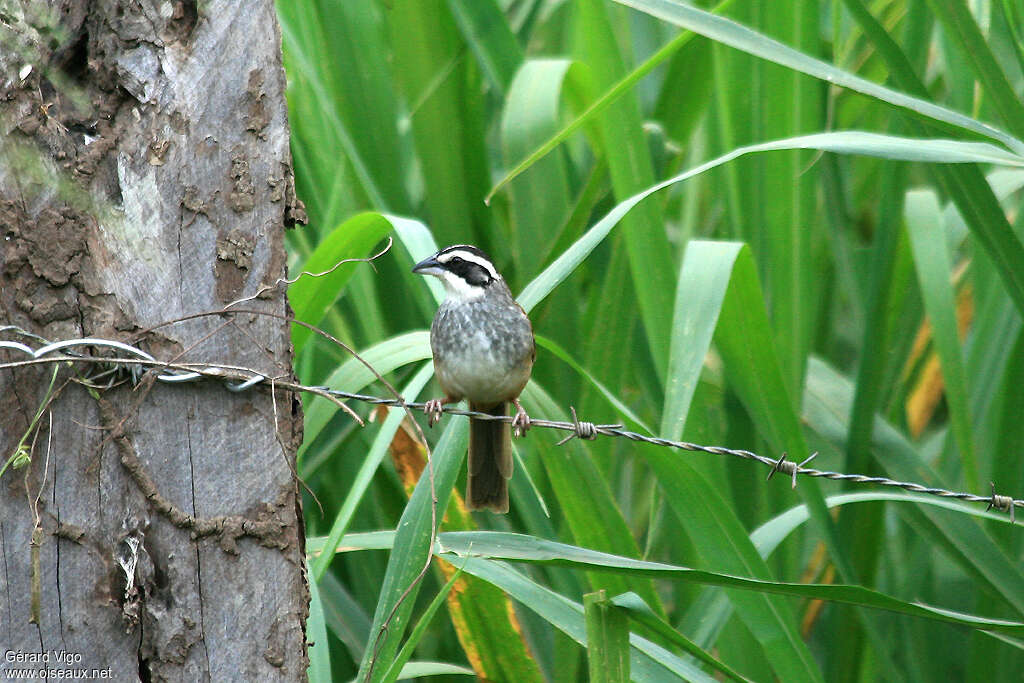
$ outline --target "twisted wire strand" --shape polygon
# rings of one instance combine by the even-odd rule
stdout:
[[[132,381],[138,381],[144,368],[159,370],[155,380],[168,383],[179,383],[210,379],[223,382],[230,391],[244,391],[265,383],[273,383],[276,387],[376,405],[405,408],[427,412],[427,402],[411,402],[317,386],[304,385],[281,378],[273,378],[247,367],[192,362],[163,363],[142,350],[120,342],[93,338],[84,338],[46,344],[36,349],[19,342],[0,340],[0,348],[21,352],[32,357],[26,360],[0,363],[0,369],[63,362],[97,364],[104,369],[86,380],[109,375],[111,366],[130,370]],[[699,444],[645,435],[626,429],[620,424],[597,424],[578,420],[575,408],[571,408],[573,422],[529,418],[529,426],[571,432],[558,446],[574,438],[592,440],[598,436],[617,437],[667,448],[752,460],[770,468],[768,479],[780,472],[791,478],[794,489],[798,475],[893,488],[972,503],[986,503],[989,508],[1009,513],[1011,521],[1015,522],[1015,508],[1024,508],[1024,500],[997,494],[993,483],[990,496],[954,491],[886,477],[832,471],[805,467],[816,455],[816,451],[800,463],[787,459],[787,453],[776,460],[747,450]],[[481,420],[513,422],[513,416],[494,415],[445,405],[441,412]],[[107,347],[134,354],[134,358],[110,358],[85,355],[71,350],[77,346]],[[14,326],[1,326],[0,331],[24,332]],[[42,338],[25,333],[24,337],[45,342]]]

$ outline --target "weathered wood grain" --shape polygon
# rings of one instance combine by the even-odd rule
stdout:
[[[293,189],[279,32],[272,2],[61,0],[44,13],[33,0],[21,0],[0,21],[0,325],[16,325],[51,340],[95,336],[135,343],[159,358],[209,361],[257,368],[270,375],[289,376],[291,356],[288,326],[278,318],[250,314],[196,319],[144,332],[158,323],[222,307],[285,276],[283,230],[302,215]],[[291,395],[262,388],[237,394],[214,382],[184,385],[126,384],[96,396],[69,380],[75,371],[64,367],[58,377],[59,395],[43,416],[29,466],[0,477],[0,668],[111,669],[113,680],[298,680],[306,678],[305,625],[308,597],[302,569],[303,537],[296,484],[290,468],[301,433],[300,407]],[[51,367],[0,370],[0,463],[12,453],[46,394]],[[32,533],[37,515],[42,533],[38,550],[39,620],[32,624]],[[279,315],[288,312],[283,292],[275,291],[243,306]],[[135,559],[131,592],[120,560]],[[0,349],[0,361],[21,359]],[[25,661],[46,653],[49,663]],[[62,651],[74,662],[56,661]]]

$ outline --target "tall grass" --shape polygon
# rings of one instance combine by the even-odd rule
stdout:
[[[532,317],[540,353],[523,402],[533,416],[565,420],[572,405],[586,421],[623,423],[647,434],[795,457],[818,450],[817,467],[894,477],[959,490],[1024,495],[1024,336],[1024,260],[1020,212],[1024,170],[1024,51],[1019,8],[1002,1],[918,0],[761,3],[733,0],[702,8],[666,0],[390,0],[386,2],[280,1],[297,185],[311,224],[290,234],[293,271],[321,270],[342,258],[368,256],[390,235],[395,246],[372,266],[347,263],[326,279],[299,282],[290,293],[296,313],[352,346],[409,399],[434,397],[427,332],[440,292],[409,268],[439,245],[468,242],[488,250]],[[466,420],[449,416],[430,433],[431,463],[421,476],[423,451],[403,415],[356,407],[374,421],[360,429],[326,401],[308,400],[300,472],[324,508],[306,499],[316,638],[311,674],[315,680],[393,679],[404,662],[407,676],[476,674],[494,680],[586,680],[588,632],[596,661],[628,661],[635,680],[1018,680],[1024,667],[1022,532],[995,513],[911,495],[802,479],[795,490],[752,464],[605,438],[555,447],[556,436],[539,428],[520,441],[509,516],[468,515],[461,506]],[[296,328],[297,371],[304,382],[388,393],[357,360]],[[432,520],[447,512],[441,536],[426,574]],[[622,636],[620,613],[628,616],[628,648]]]

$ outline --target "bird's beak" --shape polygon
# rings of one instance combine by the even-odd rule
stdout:
[[[443,269],[441,265],[436,259],[436,254],[421,261],[414,266],[412,270],[413,273],[429,275],[439,275],[443,273]]]

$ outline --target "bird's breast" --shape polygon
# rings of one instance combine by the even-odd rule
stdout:
[[[534,355],[533,335],[528,319],[514,302],[474,302],[441,305],[431,328],[431,343],[436,374],[441,387],[452,397],[464,398],[477,403],[499,403],[517,397],[529,379]]]

